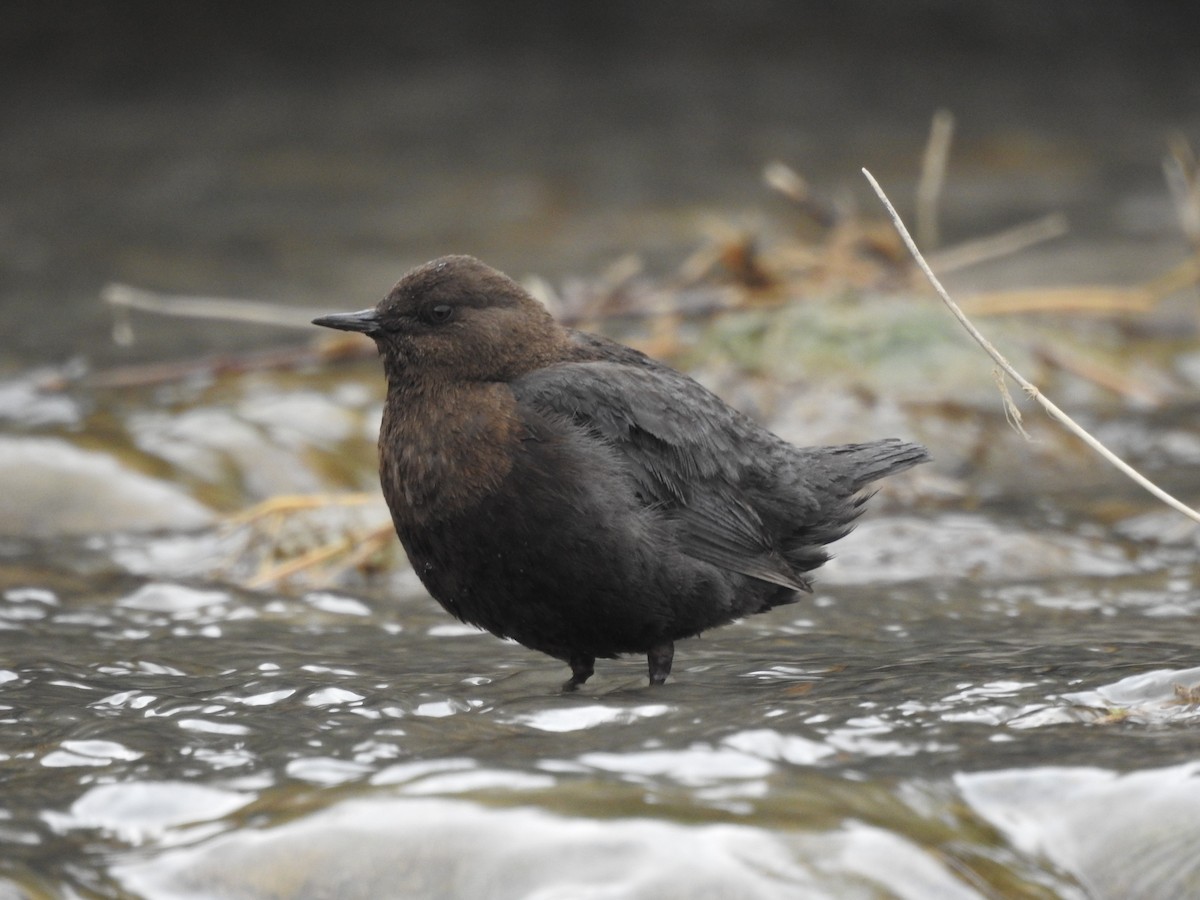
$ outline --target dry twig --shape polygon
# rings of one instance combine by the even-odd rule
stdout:
[[[321,539],[316,543],[280,562],[270,560],[278,553],[284,522],[298,515],[331,509],[370,505],[379,501],[379,496],[368,493],[325,494],[287,495],[273,497],[225,520],[226,530],[233,531],[247,529],[250,534],[250,546],[267,549],[266,556],[246,583],[250,588],[260,588],[283,582],[303,573],[310,584],[325,582],[333,573],[363,566],[386,546],[392,532],[390,523],[378,524],[372,521],[367,528],[343,524],[331,539]],[[321,534],[314,529],[313,536]]]
[[[935,249],[940,243],[938,216],[938,204],[944,183],[949,153],[954,127],[954,116],[948,110],[942,109],[934,113],[928,140],[922,159],[921,171],[916,192],[916,226],[918,235],[925,246]]]
[[[974,325],[950,296],[927,263],[888,197],[870,172],[864,168],[863,172],[887,211],[897,231],[920,268],[941,299],[959,323],[1007,375],[1011,378],[1053,418],[1058,421],[1129,478],[1167,505],[1195,521],[1200,523],[1200,513],[1180,501],[1152,482],[1115,454],[1053,403],[1034,385],[1022,376]]]
[[[299,329],[310,329],[312,318],[324,314],[325,310],[311,310],[256,301],[206,297],[168,296],[113,282],[102,289],[101,298],[112,307],[145,311],[168,316],[233,321]]]
[[[1200,281],[1200,256],[1190,256],[1144,285],[1129,287],[1115,287],[1099,285],[986,292],[967,299],[963,305],[976,315],[1005,315],[1035,312],[1048,313],[1083,313],[1103,316],[1146,313],[1155,308],[1162,299]]]
[[[362,492],[343,494],[327,494],[280,495],[268,499],[227,518],[224,523],[229,527],[236,528],[253,524],[263,519],[309,510],[327,508],[331,506],[359,506],[376,502],[379,498],[374,494]]]
[[[1200,169],[1194,151],[1186,138],[1181,134],[1172,137],[1168,142],[1168,154],[1163,162],[1164,174],[1184,235],[1200,251]]]
[[[944,273],[958,270],[994,259],[1014,254],[1031,246],[1065,235],[1069,228],[1067,218],[1062,213],[1054,213],[1028,223],[1022,224],[985,237],[970,240],[930,254],[931,264]]]
[[[1154,388],[1095,360],[1040,341],[1032,348],[1036,356],[1049,365],[1066,372],[1133,402],[1151,406],[1159,405],[1162,401],[1161,392]]]

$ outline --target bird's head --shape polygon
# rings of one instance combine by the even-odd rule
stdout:
[[[446,256],[417,267],[405,275],[376,307],[353,313],[328,315],[313,320],[316,325],[366,334],[376,342],[389,377],[438,376],[457,381],[507,381],[560,359],[568,338],[542,305],[511,278],[470,256]]]

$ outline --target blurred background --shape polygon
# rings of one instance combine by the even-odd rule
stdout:
[[[0,366],[17,366],[83,354],[96,361],[177,354],[266,339],[267,332],[172,322],[145,322],[137,347],[117,350],[104,338],[110,316],[96,298],[109,280],[169,293],[257,298],[283,303],[356,309],[374,302],[410,265],[447,252],[469,252],[516,276],[591,277],[625,254],[638,254],[651,274],[666,274],[706,237],[712,221],[778,215],[787,205],[761,181],[764,164],[782,160],[826,198],[879,213],[858,169],[870,167],[907,215],[932,114],[946,108],[958,121],[941,204],[943,241],[952,242],[1058,210],[1068,214],[1072,235],[1037,273],[1099,282],[1147,276],[1182,240],[1159,167],[1170,133],[1195,134],[1200,116],[1200,56],[1194,52],[1194,15],[1187,4],[1029,2],[653,3],[610,2],[280,3],[121,2],[84,4],[52,1],[8,3],[0,41],[4,118],[0,150],[0,290],[5,324]],[[1036,254],[985,283],[1018,286],[1021,266],[1038,266]],[[1091,253],[1071,254],[1072,241],[1086,242]]]
[[[1200,502],[1200,169],[1200,21],[1193,3],[1032,0],[637,2],[236,2],[9,0],[0,9],[0,876],[0,898],[575,898],[1175,898],[1200,896],[1197,729],[1200,718],[1200,531],[1111,468],[1013,389],[1032,441],[1013,428],[987,359],[929,293],[859,171],[877,175],[956,296],[1018,368],[1121,455],[1193,506]],[[887,481],[801,602],[680,644],[670,682],[647,690],[644,659],[605,660],[582,691],[561,696],[562,664],[453,621],[425,592],[401,554],[379,494],[375,446],[385,388],[370,342],[310,327],[311,314],[368,307],[415,263],[470,252],[521,280],[565,319],[613,334],[681,367],[788,440],[812,445],[898,436],[927,444],[935,462]],[[104,298],[138,298],[196,318],[111,307]],[[216,317],[193,298],[236,298],[241,320]]]

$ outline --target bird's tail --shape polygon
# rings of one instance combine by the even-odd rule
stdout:
[[[893,438],[866,443],[845,445],[828,449],[844,463],[851,478],[852,490],[857,491],[871,483],[889,475],[906,470],[930,459],[928,451],[921,445]]]
[[[819,508],[792,529],[787,542],[785,556],[798,575],[819,567],[830,557],[824,546],[841,538],[851,531],[871,493],[863,489],[885,476],[908,469],[929,459],[928,451],[920,445],[893,438],[868,443],[812,448],[810,453],[825,477],[831,479],[834,486],[831,490],[817,492]]]

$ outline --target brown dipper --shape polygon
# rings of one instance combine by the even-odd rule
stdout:
[[[895,439],[828,447],[796,447],[767,431],[688,377],[620,343],[562,327],[518,283],[471,257],[450,255],[411,270],[374,309],[317,318],[315,324],[373,337],[382,357],[389,388],[379,441],[381,485],[399,537],[424,586],[449,613],[464,621],[569,663],[572,674],[563,689],[574,690],[593,674],[595,658],[647,653],[651,684],[662,684],[670,673],[675,641],[797,599],[811,587],[806,575],[829,559],[823,546],[848,534],[866,499],[861,490],[876,480],[928,460],[924,447]]]

